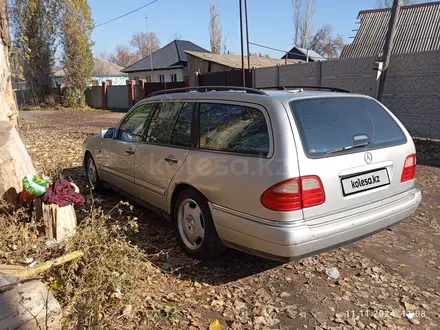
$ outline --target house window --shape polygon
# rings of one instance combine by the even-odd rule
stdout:
[[[160,76],[159,74],[159,78],[160,82],[165,82],[165,75],[161,74]]]
[[[152,82],[151,76],[147,76],[146,79],[147,82],[150,83]]]
[[[177,82],[177,74],[171,74],[171,82]]]

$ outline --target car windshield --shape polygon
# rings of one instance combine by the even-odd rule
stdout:
[[[297,100],[290,101],[290,107],[300,132],[304,150],[310,157],[322,157],[337,153],[333,151],[351,152],[367,149],[401,144],[406,142],[405,135],[397,123],[377,101],[362,97],[323,97]]]

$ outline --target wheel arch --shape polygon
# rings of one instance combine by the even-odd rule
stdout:
[[[206,198],[206,196],[198,189],[191,185],[187,183],[180,183],[175,185],[174,189],[171,196],[170,201],[168,204],[168,212],[172,217],[174,210],[175,204],[180,193],[186,189],[192,189],[196,191]]]

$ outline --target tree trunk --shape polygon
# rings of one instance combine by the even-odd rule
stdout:
[[[22,189],[22,179],[26,173],[35,173],[32,161],[20,137],[16,128],[18,114],[14,94],[11,83],[11,73],[9,68],[8,51],[10,41],[7,12],[7,0],[0,0],[0,199],[5,197],[9,201],[14,202],[18,194]]]

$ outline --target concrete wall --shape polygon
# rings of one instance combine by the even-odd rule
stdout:
[[[184,81],[184,78],[183,69],[179,69],[159,70],[154,70],[154,67],[153,69],[153,73],[150,71],[146,71],[129,73],[129,77],[128,79],[132,80],[136,80],[136,78],[141,79],[147,79],[148,76],[152,76],[152,82],[160,82],[160,75],[164,75],[165,77],[165,82],[171,82],[171,75],[176,73],[177,77],[177,81],[180,82]]]
[[[440,139],[440,51],[430,52],[393,55],[391,58],[382,101],[402,122],[413,136]],[[357,93],[365,94],[376,98],[379,80],[378,65],[375,57],[327,61],[315,63],[304,63],[255,69],[255,88],[282,86],[309,85],[341,88]]]
[[[392,55],[390,62],[390,66],[387,75],[382,102],[391,109],[407,128],[413,136],[433,138],[440,138],[440,52],[435,51],[421,53]]]
[[[375,58],[368,58],[326,61],[312,63],[302,63],[287,65],[282,65],[274,67],[260,68],[256,69],[255,78],[255,88],[263,87],[286,86],[312,86],[335,87],[350,90],[350,91],[374,96],[377,85],[377,72],[372,69],[375,67]]]
[[[128,97],[128,86],[126,85],[124,86],[108,86],[107,89],[107,108],[110,109],[126,109],[130,108]]]
[[[321,65],[321,86],[341,88],[353,92],[367,95],[375,97],[378,86],[377,71],[373,70],[376,66],[375,63],[376,59],[372,56],[367,58],[360,58],[341,60],[334,60],[315,63],[313,64]]]

